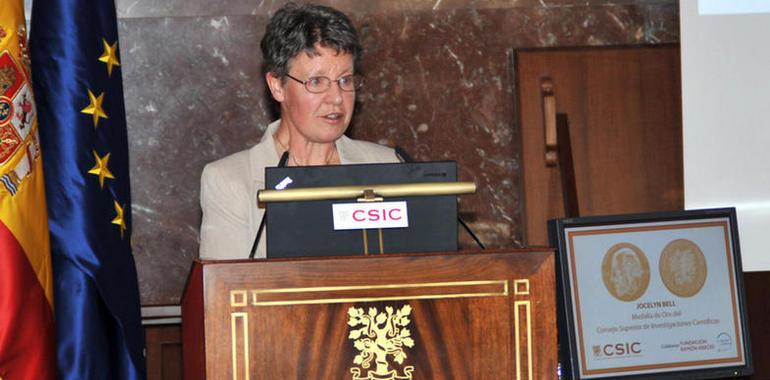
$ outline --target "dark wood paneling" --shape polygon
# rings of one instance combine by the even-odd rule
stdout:
[[[770,379],[770,304],[768,294],[768,289],[770,289],[770,272],[744,272],[745,296],[748,315],[748,321],[750,336],[751,352],[753,357],[755,373],[748,379],[755,380],[765,380]]]
[[[159,325],[157,326],[145,326],[146,354],[147,376],[148,380],[179,380],[183,378],[182,371],[182,350],[181,325]]]
[[[683,176],[679,48],[675,46],[659,47],[554,49],[517,52],[516,65],[522,139],[526,233],[527,245],[547,245],[546,220],[564,216],[559,168],[546,167],[542,100],[540,90],[541,78],[550,77],[553,82],[557,112],[568,114],[572,154],[581,216],[683,209]]]

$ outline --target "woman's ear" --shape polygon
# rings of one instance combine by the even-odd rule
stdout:
[[[278,102],[281,103],[285,100],[284,88],[284,83],[282,79],[278,77],[272,72],[265,73],[265,80],[273,98]]]

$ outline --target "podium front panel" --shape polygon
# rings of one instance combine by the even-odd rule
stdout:
[[[205,354],[205,368],[199,368],[210,379],[545,379],[556,378],[556,335],[553,252],[518,251],[514,252],[405,255],[272,261],[230,261],[195,263],[202,266],[205,342],[183,342],[199,346]],[[185,373],[185,378],[203,378],[203,373]]]

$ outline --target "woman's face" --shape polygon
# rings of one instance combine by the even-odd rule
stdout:
[[[312,77],[326,76],[332,81],[330,88],[325,92],[316,94],[308,92],[303,84],[289,78],[282,81],[268,73],[267,80],[274,97],[281,105],[281,113],[282,123],[291,129],[293,135],[299,133],[307,142],[322,143],[330,143],[335,141],[344,134],[351,120],[354,107],[355,92],[342,91],[335,81],[344,76],[354,74],[352,55],[316,45],[317,55],[310,56],[302,52],[290,60],[288,66],[290,75],[302,81],[306,81]]]

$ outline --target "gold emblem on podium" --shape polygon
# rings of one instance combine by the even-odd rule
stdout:
[[[414,341],[411,337],[411,331],[406,327],[410,322],[411,306],[407,304],[398,311],[388,305],[383,313],[370,306],[366,314],[363,308],[357,308],[351,307],[348,311],[349,318],[348,324],[351,328],[348,338],[354,340],[353,344],[359,353],[353,361],[358,367],[349,368],[354,380],[403,380],[412,379],[413,366],[403,366],[403,374],[399,374],[397,370],[390,369],[389,356],[395,362],[401,365],[407,357],[404,347],[414,347]],[[374,369],[370,369],[372,365],[374,361]],[[362,376],[363,371],[366,375]]]

